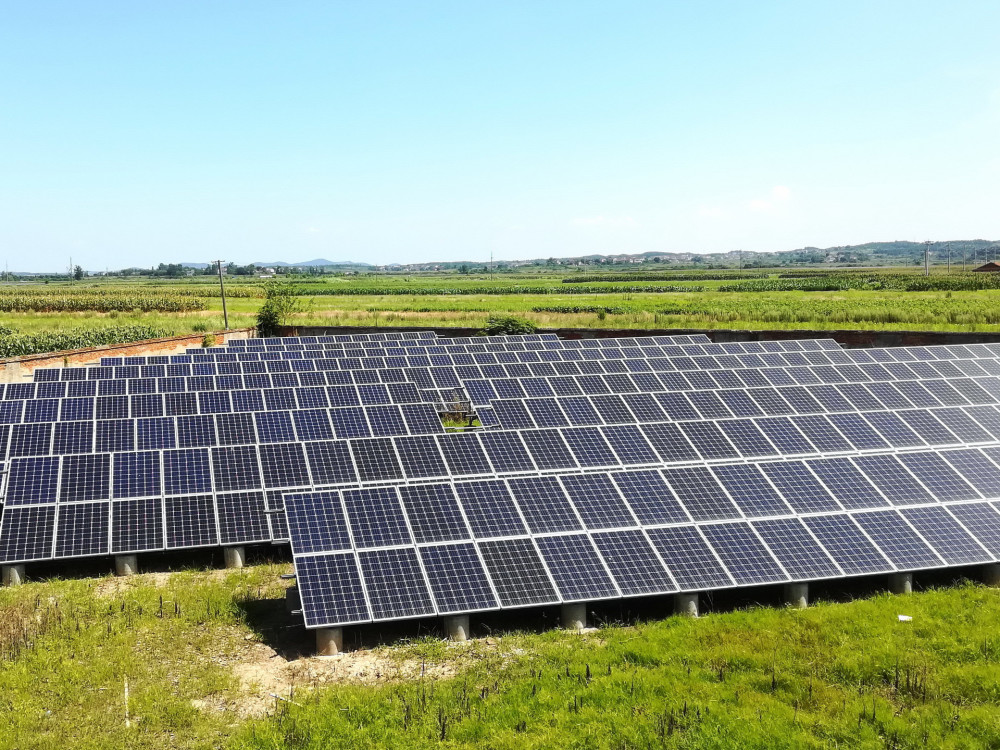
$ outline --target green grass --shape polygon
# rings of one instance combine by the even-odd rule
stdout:
[[[969,586],[900,597],[886,595],[847,604],[825,604],[803,611],[764,608],[708,616],[696,621],[676,617],[631,627],[609,627],[584,637],[558,632],[502,636],[494,650],[478,654],[471,668],[451,680],[437,683],[413,682],[376,688],[340,687],[302,696],[299,706],[286,706],[278,716],[249,726],[239,733],[234,746],[245,749],[385,747],[594,748],[987,748],[1000,744],[1000,648],[994,627],[1000,592]],[[434,642],[405,649],[430,661],[446,658],[457,649]],[[913,616],[913,622],[898,622],[899,612]]]
[[[280,574],[290,566],[261,565],[220,578],[195,570],[174,574],[160,587],[148,575],[126,582],[109,579],[56,580],[0,590],[0,745],[3,749],[216,747],[237,728],[233,718],[223,713],[200,711],[191,701],[238,695],[238,683],[224,660],[244,647],[246,637],[254,637],[243,613],[246,602],[280,595]],[[125,726],[124,687],[129,680],[131,728]]]
[[[262,689],[242,687],[236,673],[249,650],[274,640],[307,644],[307,634],[284,613],[280,576],[288,564],[265,564],[233,572],[188,570],[167,575],[43,581],[0,591],[0,748],[237,748],[241,750],[382,747],[524,748],[987,748],[1000,746],[1000,640],[996,627],[1000,590],[969,584],[901,596],[881,595],[845,603],[821,603],[804,611],[766,607],[605,627],[584,636],[557,631],[497,633],[462,645],[426,638],[379,647],[375,653],[382,665],[420,664],[432,675],[447,667],[453,676],[384,679],[376,685],[338,682],[352,656],[309,662],[314,674],[268,717],[247,720],[231,708]],[[128,678],[130,727],[125,725],[124,684]],[[324,669],[332,682],[323,686],[315,671]],[[912,622],[898,622],[898,614],[912,615]]]

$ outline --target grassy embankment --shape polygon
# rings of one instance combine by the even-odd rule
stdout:
[[[0,748],[333,748],[382,747],[805,748],[988,748],[1000,744],[1000,648],[996,628],[1000,591],[971,584],[899,597],[886,595],[845,603],[823,603],[804,611],[760,608],[607,627],[583,636],[551,630],[499,633],[462,645],[425,638],[338,657],[284,662],[285,655],[310,641],[283,611],[280,563],[231,572],[193,571],[118,579],[51,580],[0,591]],[[130,687],[127,726],[124,694],[126,678]],[[293,702],[274,700],[271,691]]]

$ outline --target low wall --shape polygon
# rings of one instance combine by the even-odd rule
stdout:
[[[706,334],[714,343],[798,339],[832,338],[847,348],[860,348],[982,343],[1000,343],[1000,332],[952,332],[853,330],[785,330],[675,329],[552,328],[539,329],[539,333],[556,333],[560,338],[571,339]],[[351,327],[287,326],[282,329],[282,336],[310,336],[383,332],[432,331],[443,337],[476,336],[480,329],[474,328],[430,327]]]
[[[244,328],[225,331],[203,332],[165,338],[117,344],[111,344],[95,347],[57,352],[26,355],[8,359],[0,360],[0,382],[11,382],[29,377],[35,369],[48,367],[79,366],[98,362],[102,357],[115,356],[137,356],[176,353],[187,348],[201,346],[205,336],[214,336],[217,343],[239,339],[245,339],[255,334],[255,328]]]

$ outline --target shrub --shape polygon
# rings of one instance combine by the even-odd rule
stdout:
[[[491,317],[479,334],[484,336],[493,335],[524,335],[533,333],[537,331],[537,326],[529,321],[512,316],[501,316],[499,317]]]

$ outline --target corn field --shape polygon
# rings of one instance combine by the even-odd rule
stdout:
[[[107,288],[101,291],[60,289],[56,291],[32,289],[4,289],[0,297],[0,312],[129,312],[133,311],[186,312],[205,310],[208,305],[199,299],[173,294],[152,294],[133,289],[121,290]]]
[[[34,334],[22,334],[14,333],[0,336],[0,358],[5,358],[40,353],[71,350],[111,344],[131,342],[165,337],[171,335],[170,331],[148,326],[138,325],[95,328],[82,328],[70,329],[59,332],[49,332]]]

